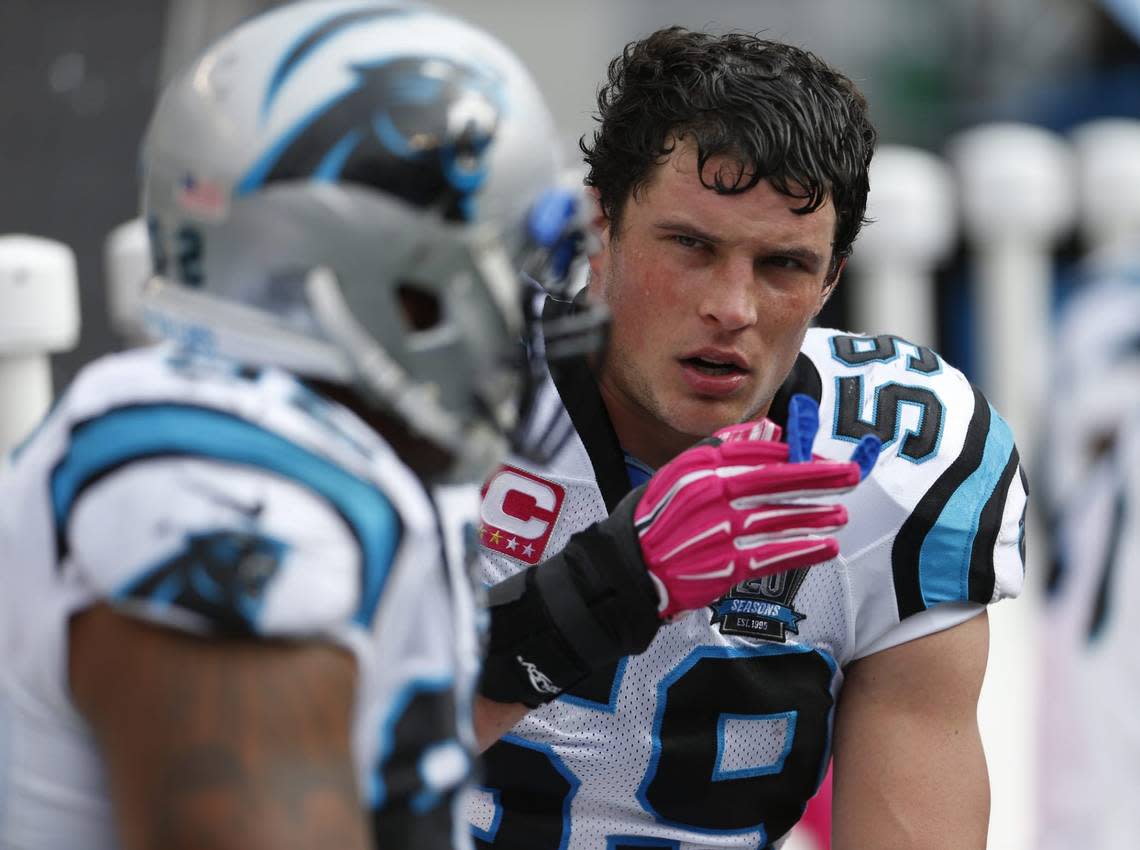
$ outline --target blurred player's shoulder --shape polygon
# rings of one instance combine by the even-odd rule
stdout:
[[[1134,342],[1140,332],[1140,254],[1134,257],[1089,261],[1082,270],[1081,283],[1062,304],[1058,316],[1057,339],[1064,355],[1074,357],[1093,356],[1106,350],[1112,350],[1122,343]]]
[[[114,419],[124,423],[116,433],[134,434],[143,429],[154,435],[167,431],[165,438],[181,444],[206,444],[226,435],[208,424],[237,420],[278,435],[353,470],[361,470],[375,460],[376,453],[390,455],[382,439],[350,410],[319,395],[294,376],[276,368],[246,368],[227,360],[191,352],[166,344],[107,355],[87,365],[77,375],[40,430],[52,430],[64,437],[99,420]],[[28,442],[27,449],[43,438],[37,434]]]
[[[436,516],[426,488],[380,437],[345,407],[322,398],[290,374],[274,369],[248,370],[223,361],[161,346],[105,357],[83,369],[37,434],[18,454],[8,485],[26,507],[7,520],[54,537],[56,566],[94,594],[144,609],[144,615],[189,626],[286,635],[368,624],[401,552],[435,540]]]

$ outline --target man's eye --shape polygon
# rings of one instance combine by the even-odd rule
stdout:
[[[675,243],[685,248],[697,248],[702,247],[704,243],[694,237],[682,234],[676,234],[671,237]]]
[[[798,270],[803,268],[802,262],[794,257],[780,256],[774,256],[766,259],[766,264],[778,268],[794,270]]]

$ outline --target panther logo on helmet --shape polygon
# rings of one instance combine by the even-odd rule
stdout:
[[[342,387],[441,450],[447,480],[483,478],[509,443],[526,456],[555,451],[568,429],[551,429],[533,406],[545,365],[520,355],[520,336],[544,344],[550,362],[564,349],[580,355],[595,345],[564,344],[554,325],[540,324],[535,294],[519,280],[522,267],[549,286],[561,286],[583,241],[577,232],[588,222],[580,186],[563,186],[555,124],[534,81],[517,57],[494,37],[449,14],[403,0],[312,0],[281,5],[228,34],[167,86],[151,119],[142,155],[144,213],[151,225],[156,275],[145,300],[149,326],[178,342],[207,340],[210,353],[251,366],[272,366]]]
[[[486,178],[484,156],[499,124],[502,98],[499,83],[489,72],[442,57],[403,57],[352,66],[357,82],[286,135],[286,144],[269,151],[238,184],[236,193],[241,196],[274,182],[308,178],[353,183],[381,190],[419,207],[437,207],[448,221],[472,220],[474,196]],[[359,118],[376,102],[386,106],[362,126]]]

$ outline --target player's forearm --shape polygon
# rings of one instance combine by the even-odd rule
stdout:
[[[223,753],[206,748],[186,748],[171,760],[160,783],[146,797],[143,806],[122,803],[121,793],[115,802],[122,810],[118,819],[125,846],[131,850],[305,850],[319,846],[365,850],[371,846],[352,771],[339,764],[316,763],[283,765],[273,770],[273,776]]]
[[[837,761],[832,844],[833,850],[860,850],[871,847],[881,850],[986,850],[989,818],[989,782],[979,739],[976,746],[965,746],[974,757],[958,759],[957,774],[949,774],[884,768],[901,781],[871,781],[865,784],[854,800],[843,782],[859,781],[851,776],[843,778]]]
[[[201,639],[146,625],[99,606],[76,617],[71,630],[70,684],[78,707],[90,725],[106,765],[121,840],[126,850],[298,850],[325,847],[366,850],[371,844],[351,757],[350,732],[356,668],[351,656],[331,646]]]

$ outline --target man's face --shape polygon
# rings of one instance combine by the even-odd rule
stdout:
[[[600,378],[601,389],[622,444],[647,462],[658,464],[693,442],[723,426],[763,414],[794,363],[809,324],[823,306],[830,289],[826,284],[836,217],[830,200],[810,215],[792,213],[802,202],[779,193],[765,181],[743,194],[721,195],[703,186],[697,173],[695,146],[681,142],[667,161],[658,166],[647,185],[627,200],[617,233],[605,225],[602,250],[592,259],[591,297],[601,297],[613,313],[611,344]],[[709,180],[721,166],[732,175],[739,166],[731,159],[712,159],[705,166]]]

